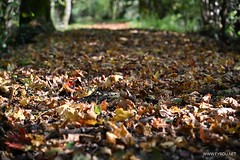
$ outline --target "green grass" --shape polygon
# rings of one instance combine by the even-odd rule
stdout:
[[[157,29],[170,31],[183,32],[190,32],[197,31],[198,29],[198,27],[197,20],[188,21],[186,22],[182,19],[180,14],[176,15],[169,15],[165,17],[162,19],[158,19],[155,17],[154,16],[139,20],[140,21],[132,21],[131,24],[133,28],[136,28]]]

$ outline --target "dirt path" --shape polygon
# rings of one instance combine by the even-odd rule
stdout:
[[[124,29],[128,29],[130,28],[130,24],[128,23],[100,23],[92,25],[86,27],[86,28],[99,29],[106,29],[115,30]]]

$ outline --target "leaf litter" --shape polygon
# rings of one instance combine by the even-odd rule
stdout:
[[[34,44],[28,44],[11,49],[11,54],[1,56],[0,68],[0,153],[1,159],[53,159],[57,160],[72,159],[144,159],[217,159],[221,158],[232,159],[239,157],[240,104],[240,74],[239,69],[240,55],[229,50],[222,44],[211,39],[192,34],[180,34],[172,32],[130,29],[126,30],[111,30],[83,29],[74,31],[56,33],[44,37],[38,42]],[[226,153],[222,156],[209,156],[202,154],[209,152]]]

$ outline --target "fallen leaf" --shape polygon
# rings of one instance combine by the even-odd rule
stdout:
[[[134,144],[134,140],[132,136],[122,122],[121,124],[120,122],[119,126],[118,126],[111,122],[109,122],[109,126],[112,128],[112,132],[108,132],[107,131],[106,136],[108,136],[108,141],[111,143],[116,144],[116,139],[120,139],[121,141],[127,145],[131,145]]]
[[[30,100],[27,98],[22,98],[19,102],[20,106],[23,107],[27,106],[29,104]]]
[[[113,118],[111,120],[114,122],[124,121],[129,118],[134,116],[136,112],[134,109],[130,110],[123,110],[123,108],[116,108],[114,112],[115,112],[115,114]]]
[[[202,152],[200,148],[195,147],[189,144],[184,137],[177,137],[175,141],[173,142],[175,143],[177,147],[184,148],[194,153],[201,153]]]
[[[97,114],[95,113],[94,108],[95,104],[94,103],[90,104],[83,103],[73,104],[68,103],[58,107],[57,110],[58,113],[62,116],[64,116],[65,120],[68,121],[74,122],[78,122],[82,124],[93,125],[95,125],[97,122],[96,117],[97,119]]]
[[[19,150],[24,150],[25,146],[23,144],[12,142],[5,142],[6,145],[11,148]]]
[[[210,95],[209,93],[205,95],[201,100],[201,102],[209,103],[211,99],[211,93]]]
[[[115,133],[108,132],[106,132],[106,140],[107,142],[115,145],[116,143],[116,139],[119,137],[114,134]]]

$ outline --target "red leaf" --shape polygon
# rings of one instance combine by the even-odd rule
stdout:
[[[24,145],[19,143],[13,143],[15,142],[9,143],[11,142],[5,142],[5,144],[9,147],[14,149],[23,150],[24,149]]]
[[[26,140],[26,135],[25,137],[26,134],[25,129],[21,127],[18,128],[18,129],[20,133],[21,141],[22,141]]]

